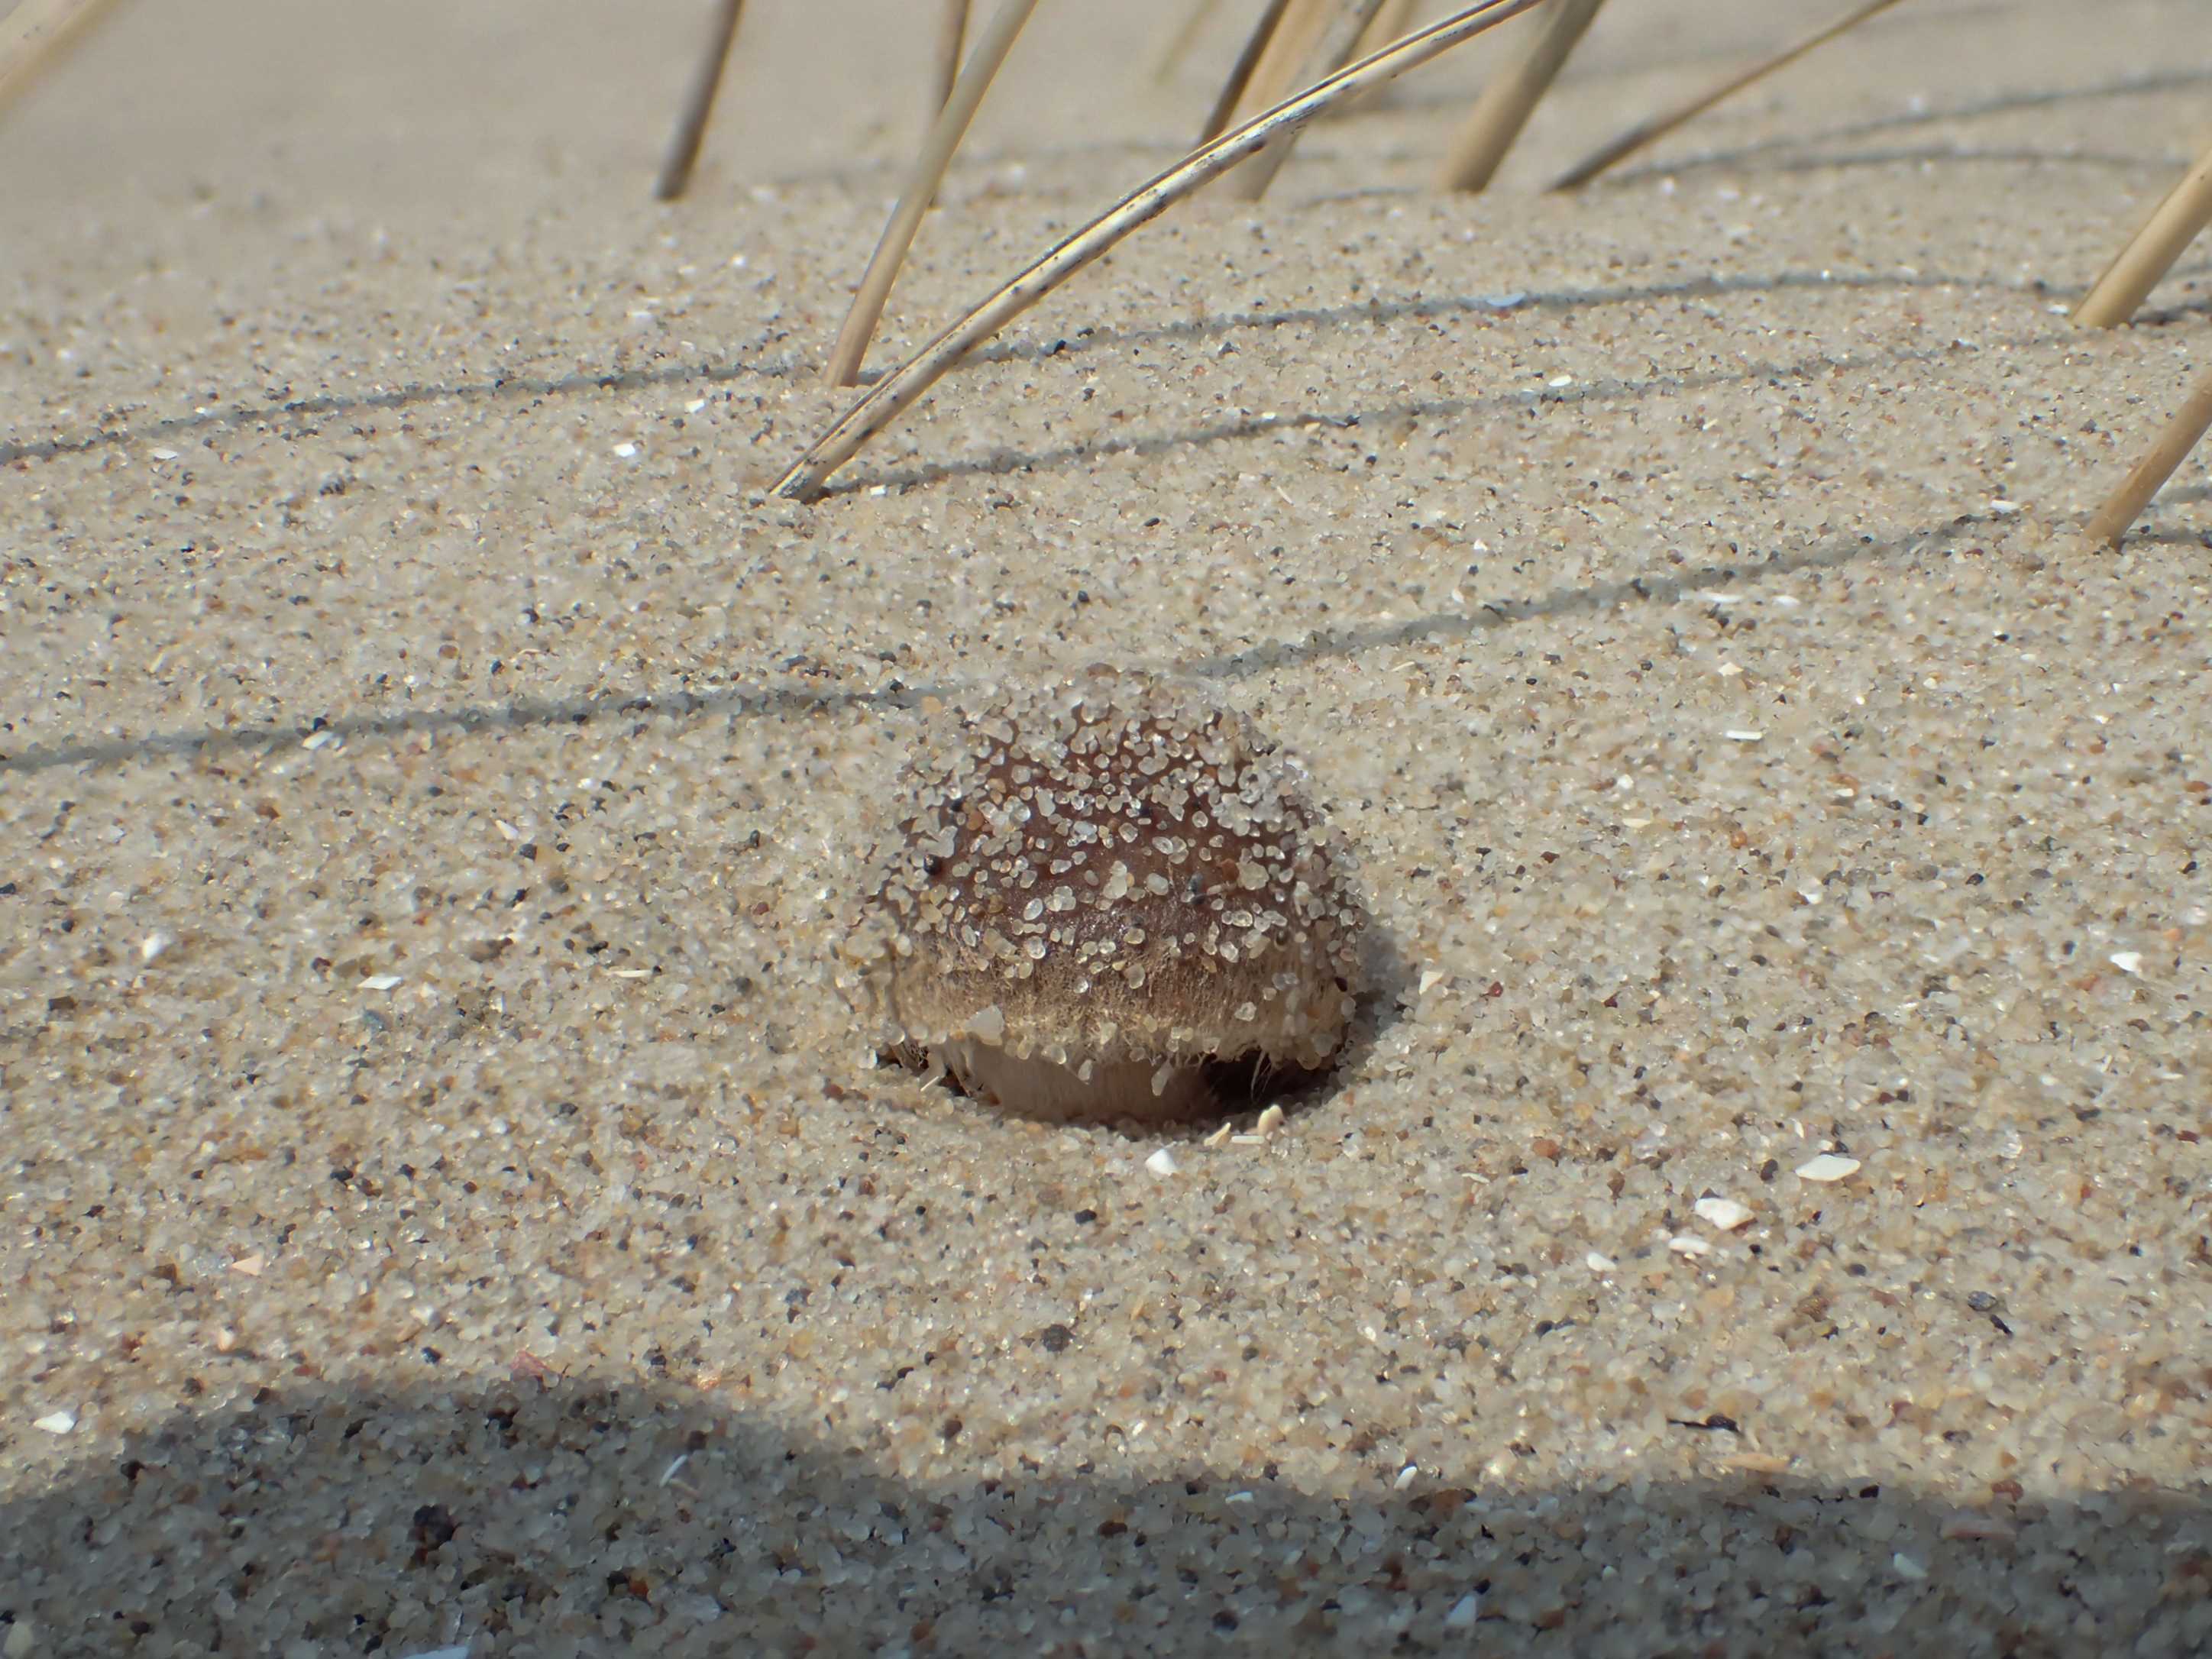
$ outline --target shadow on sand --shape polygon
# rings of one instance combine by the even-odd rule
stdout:
[[[682,1385],[479,1376],[369,1392],[299,1379],[217,1411],[179,1413],[113,1459],[71,1465],[44,1491],[0,1507],[0,1610],[41,1654],[410,1654],[462,1644],[470,1654],[738,1653],[1544,1652],[1627,1655],[2191,1653],[2212,1640],[2212,1522],[2203,1494],[2137,1488],[2049,1504],[1980,1492],[1969,1510],[1929,1503],[1878,1478],[1808,1479],[1742,1452],[1726,1422],[1678,1429],[1700,1446],[1711,1478],[1544,1491],[1510,1469],[1482,1490],[1395,1482],[1354,1437],[1352,1499],[1297,1491],[1259,1461],[1231,1472],[1192,1467],[1152,1480],[1029,1470],[921,1487],[889,1473],[881,1455],[780,1430],[750,1407]],[[992,1467],[990,1424],[915,1423],[911,1433]],[[899,1387],[890,1376],[850,1379],[854,1389]]]

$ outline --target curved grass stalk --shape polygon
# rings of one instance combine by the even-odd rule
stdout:
[[[1484,0],[1342,70],[1212,142],[1130,193],[1100,217],[1062,241],[889,374],[825,432],[774,485],[771,493],[793,499],[814,500],[829,477],[921,398],[967,354],[1146,223],[1266,147],[1274,137],[1541,3],[1538,0]]]

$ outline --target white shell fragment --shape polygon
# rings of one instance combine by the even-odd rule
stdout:
[[[2137,975],[2141,972],[2143,958],[2142,952],[2131,951],[2112,952],[2108,958],[2109,962],[2125,974]]]
[[[1693,1259],[1702,1258],[1713,1254],[1713,1246],[1704,1239],[1686,1235],[1671,1238],[1668,1247],[1670,1251]]]
[[[1264,1138],[1279,1132],[1284,1126],[1285,1116],[1280,1106],[1271,1103],[1259,1114],[1255,1127],[1258,1133]]]
[[[1806,1181],[1822,1183],[1839,1182],[1858,1172],[1863,1166],[1859,1160],[1832,1153],[1822,1153],[1797,1167],[1794,1173],[1800,1178]]]
[[[384,992],[395,989],[404,982],[402,975],[390,974],[380,974],[366,977],[361,982],[361,989],[371,992]]]
[[[1928,1570],[1911,1558],[1900,1552],[1893,1554],[1892,1565],[1901,1577],[1911,1581],[1924,1581],[1929,1576]]]
[[[1409,1463],[1402,1468],[1394,1481],[1393,1490],[1402,1492],[1411,1486],[1419,1477],[1420,1471],[1418,1464]]]
[[[143,965],[150,965],[169,949],[174,942],[172,937],[165,933],[156,932],[146,937],[140,944],[139,950]]]
[[[1618,1262],[1596,1250],[1587,1252],[1585,1259],[1586,1265],[1592,1272],[1603,1273],[1618,1269]]]
[[[77,1418],[71,1413],[63,1409],[34,1420],[33,1426],[52,1435],[61,1436],[72,1432],[77,1425]]]
[[[1471,1590],[1457,1601],[1446,1614],[1444,1621],[1446,1628],[1457,1631],[1471,1630],[1478,1621],[1480,1615],[1480,1595]]]
[[[1753,1218],[1751,1210],[1738,1201],[1723,1197],[1706,1197],[1697,1201],[1693,1210],[1698,1217],[1723,1231],[1732,1231],[1747,1224]]]
[[[1154,1175],[1162,1177],[1172,1176],[1179,1172],[1179,1165],[1170,1148],[1162,1146],[1146,1159],[1146,1168]]]
[[[1725,731],[1723,735],[1729,740],[1746,743],[1761,741],[1764,736],[1763,730],[1732,728]]]

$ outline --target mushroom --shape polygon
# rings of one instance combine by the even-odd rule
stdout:
[[[1241,1061],[1260,1071],[1325,1071],[1339,1054],[1355,1003],[1364,914],[1352,891],[1352,871],[1322,826],[1301,771],[1251,721],[1189,686],[1102,667],[1018,687],[942,727],[904,771],[896,830],[878,848],[841,978],[854,1003],[901,1058],[947,1073],[967,1095],[1036,1118],[1164,1121],[1218,1108],[1207,1062]]]

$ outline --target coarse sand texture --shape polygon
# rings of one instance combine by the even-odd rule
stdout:
[[[936,193],[851,390],[823,385],[829,350],[935,112],[941,5],[752,0],[683,199],[652,189],[714,6],[120,0],[0,117],[0,1656],[1176,1654],[2190,1656],[2212,1650],[2212,890],[2207,458],[2187,460],[2116,551],[2080,530],[2203,375],[2212,253],[2191,249],[2124,328],[2081,330],[2068,313],[2211,136],[2212,44],[2182,0],[1907,0],[1561,196],[1541,187],[1602,142],[1840,15],[1849,0],[1611,0],[1480,195],[1433,185],[1475,99],[1542,22],[1522,17],[1306,129],[1260,203],[1210,185],[1044,297],[797,502],[769,488],[860,395],[1024,265],[1184,153],[1264,8],[1218,4],[1156,82],[1191,0],[1036,7]],[[1088,1048],[1030,1023],[1047,982],[1085,1003]],[[1166,994],[1256,962],[1265,983],[1180,1012]],[[1161,1111],[1099,1123],[1085,1063]],[[1176,767],[1233,763],[1163,818]]]

